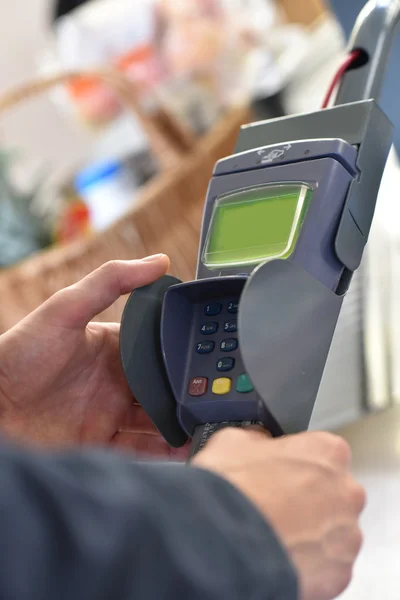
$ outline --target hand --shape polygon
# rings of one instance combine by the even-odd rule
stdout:
[[[331,600],[345,590],[351,580],[353,565],[361,547],[362,539],[358,521],[365,503],[365,492],[352,478],[350,472],[350,451],[345,441],[328,433],[308,433],[271,440],[263,432],[227,429],[214,435],[205,449],[194,458],[193,465],[216,472],[231,482],[255,504],[275,530],[281,539],[298,571],[302,600]]]
[[[149,284],[165,274],[169,266],[169,259],[164,254],[138,261],[119,261],[107,263],[77,283],[57,293],[15,327],[0,337],[0,430],[19,441],[49,446],[59,446],[83,444],[116,446],[135,450],[142,454],[185,456],[186,450],[174,454],[160,437],[142,410],[135,402],[125,380],[119,355],[119,324],[91,323],[93,318],[114,303],[120,296],[131,292],[134,288]]]

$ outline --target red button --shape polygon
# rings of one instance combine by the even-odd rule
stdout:
[[[196,377],[191,380],[189,386],[189,395],[194,396],[202,396],[206,393],[208,384],[208,379],[203,377]]]

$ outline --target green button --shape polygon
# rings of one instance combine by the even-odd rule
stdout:
[[[243,374],[238,377],[236,390],[240,393],[248,393],[253,391],[254,389],[250,380],[247,374]]]

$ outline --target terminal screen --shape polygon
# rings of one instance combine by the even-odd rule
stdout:
[[[215,203],[203,257],[204,264],[210,269],[254,264],[278,258],[288,258],[293,252],[313,192],[305,184],[283,184],[259,187],[243,190],[220,197]]]

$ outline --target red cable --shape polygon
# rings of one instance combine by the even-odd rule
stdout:
[[[337,86],[338,86],[347,70],[354,64],[361,54],[360,50],[354,50],[347,56],[343,63],[339,68],[331,84],[323,102],[322,107],[324,109],[328,107],[330,101],[334,91]]]

